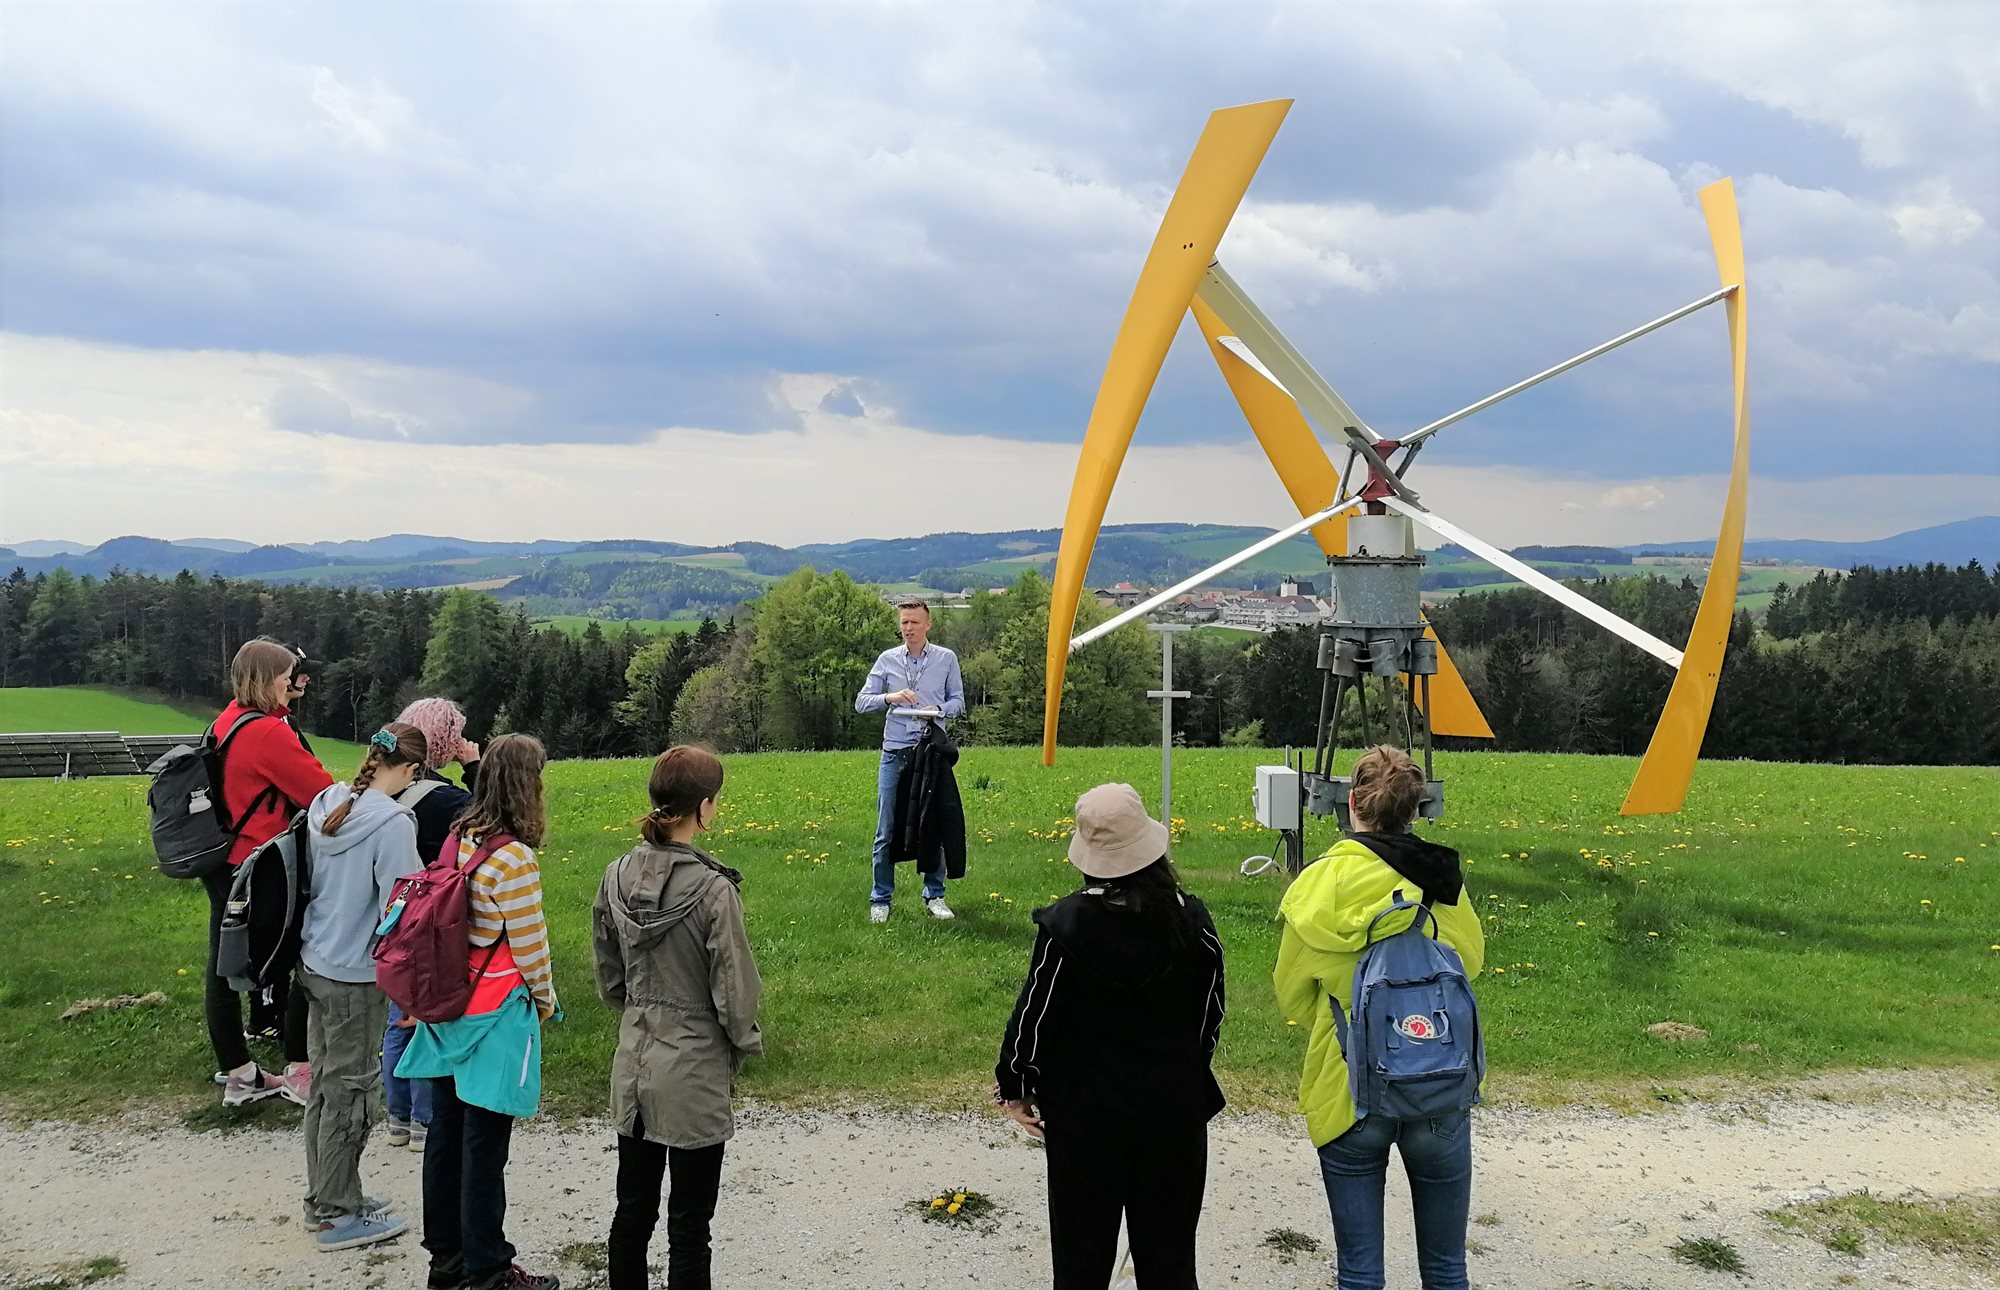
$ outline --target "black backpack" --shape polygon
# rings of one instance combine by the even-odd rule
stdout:
[[[224,762],[228,745],[245,726],[267,714],[257,712],[241,714],[219,740],[212,725],[195,746],[177,745],[146,768],[152,779],[147,798],[150,811],[150,833],[156,851],[158,872],[172,879],[200,879],[219,872],[226,866],[229,851],[244,822],[278,794],[274,785],[258,795],[235,821],[228,820],[222,791]]]
[[[299,959],[305,910],[311,895],[312,868],[307,815],[303,810],[295,815],[286,829],[252,851],[238,867],[225,904],[216,957],[216,974],[226,979],[231,989],[240,992],[261,991],[288,977]]]

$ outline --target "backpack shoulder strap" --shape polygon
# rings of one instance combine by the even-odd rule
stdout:
[[[415,781],[398,794],[394,800],[407,807],[412,807],[435,789],[444,786],[444,781],[433,779],[420,779]]]
[[[239,715],[224,734],[214,742],[214,748],[219,753],[223,752],[236,735],[245,727],[257,720],[265,718],[268,714],[254,711]],[[207,735],[214,738],[214,728],[212,724]]]

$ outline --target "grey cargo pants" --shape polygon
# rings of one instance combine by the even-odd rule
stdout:
[[[349,983],[326,978],[301,965],[296,985],[308,998],[307,1045],[313,1076],[303,1124],[307,1165],[306,1212],[314,1221],[333,1221],[360,1212],[364,1198],[358,1165],[376,1110],[380,1074],[379,1049],[386,1022],[387,1001],[374,983]]]

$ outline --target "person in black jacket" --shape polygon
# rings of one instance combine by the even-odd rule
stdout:
[[[410,703],[397,720],[422,732],[428,750],[417,778],[395,798],[410,808],[416,818],[418,857],[426,865],[437,859],[452,831],[454,819],[472,803],[480,756],[479,745],[464,738],[465,717],[458,705],[445,698],[423,698]],[[381,1048],[384,1090],[388,1109],[387,1145],[422,1152],[426,1149],[431,1112],[429,1081],[403,1079],[394,1072],[409,1042],[415,1024],[391,1002]],[[457,761],[465,782],[462,789],[440,773],[441,767]]]
[[[993,1098],[1047,1150],[1050,1230],[1055,1290],[1102,1290],[1113,1273],[1122,1214],[1141,1290],[1196,1290],[1196,1233],[1205,1185],[1208,1122],[1225,1104],[1210,1066],[1225,1011],[1224,952],[1210,916],[1199,899],[1183,891],[1167,857],[1168,829],[1148,815],[1136,791],[1127,784],[1105,784],[1078,799],[1069,860],[1086,878],[1082,889],[1033,915],[1038,930],[1028,973],[1002,1043]]]

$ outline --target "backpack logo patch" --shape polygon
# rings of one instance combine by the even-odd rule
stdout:
[[[1438,1030],[1431,1018],[1421,1014],[1409,1014],[1396,1023],[1397,1031],[1414,1042],[1424,1042],[1438,1037]]]

